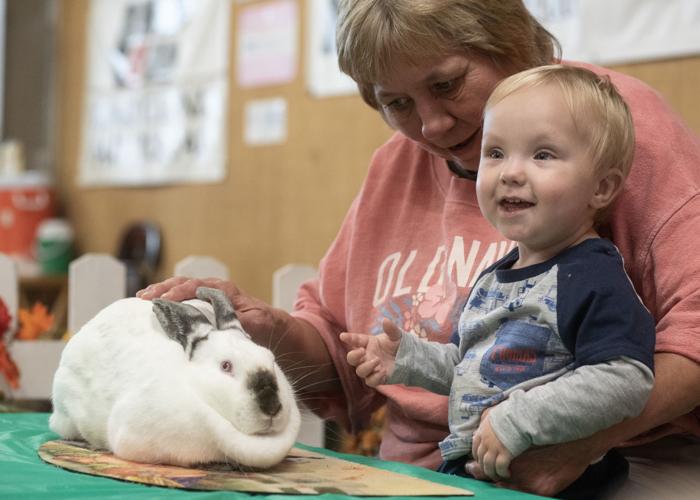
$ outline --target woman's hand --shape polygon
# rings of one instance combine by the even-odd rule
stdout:
[[[268,345],[264,339],[272,333],[277,325],[275,319],[273,308],[262,301],[247,294],[241,290],[232,282],[215,278],[200,279],[181,277],[172,277],[161,282],[152,284],[136,293],[137,297],[147,300],[151,300],[155,298],[161,298],[174,301],[181,301],[195,298],[197,288],[202,287],[216,288],[224,292],[231,302],[242,325],[247,332],[260,343]]]

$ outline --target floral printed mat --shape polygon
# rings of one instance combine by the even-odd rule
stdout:
[[[188,468],[166,465],[144,464],[121,459],[106,451],[89,449],[85,443],[59,440],[45,442],[38,450],[38,454],[44,461],[63,468],[81,473],[158,486],[199,490],[222,490],[255,493],[268,493],[314,495],[326,493],[359,496],[471,496],[470,491],[352,462],[297,448],[293,448],[285,459],[275,467],[264,471],[258,471],[226,463],[206,464],[199,468]]]

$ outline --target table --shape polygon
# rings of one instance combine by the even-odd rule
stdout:
[[[148,486],[81,474],[61,469],[43,462],[35,452],[42,443],[59,437],[48,428],[48,413],[0,413],[0,498],[91,499],[95,498],[106,499],[145,499],[176,498],[258,500],[299,500],[320,498],[318,500],[350,500],[358,497],[330,494],[325,494],[314,497],[283,495],[253,495],[236,492],[207,492],[170,489]],[[491,484],[474,480],[441,474],[415,466],[353,455],[342,454],[319,448],[304,447],[315,451],[340,458],[458,487],[467,488],[475,493],[474,499],[505,500],[523,500],[543,498],[515,491],[497,488]],[[412,497],[426,499],[463,500],[471,497]],[[393,499],[401,497],[381,497]]]

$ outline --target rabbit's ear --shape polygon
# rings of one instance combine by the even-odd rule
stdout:
[[[199,287],[196,291],[197,298],[210,302],[213,306],[216,324],[217,329],[222,330],[231,329],[235,329],[239,330],[249,337],[249,335],[244,331],[232,305],[225,293],[218,289],[205,287]]]
[[[189,358],[192,358],[193,349],[199,341],[205,338],[212,326],[204,314],[192,305],[161,299],[153,299],[153,310],[159,322],[166,333],[171,339],[176,341],[181,344]]]

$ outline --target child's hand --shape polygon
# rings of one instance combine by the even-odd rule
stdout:
[[[363,379],[368,386],[373,387],[386,383],[387,379],[393,372],[396,354],[401,340],[402,331],[390,321],[385,319],[383,323],[384,333],[375,336],[364,334],[344,332],[340,334],[340,338],[350,349],[347,355],[347,362],[356,368],[356,374]]]
[[[509,467],[513,457],[512,455],[496,436],[491,426],[487,415],[482,416],[481,422],[473,437],[472,451],[472,455],[479,464],[484,473],[490,478],[495,481],[506,479],[510,477]]]

